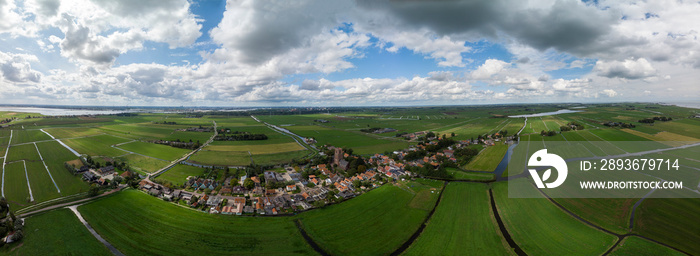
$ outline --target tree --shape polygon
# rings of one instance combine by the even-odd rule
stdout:
[[[233,186],[237,185],[239,182],[240,181],[236,178],[232,178],[230,181],[230,184]]]
[[[455,137],[455,133],[453,131],[451,134],[451,137]]]
[[[193,204],[198,201],[199,198],[196,196],[192,196],[189,203],[192,204]]]
[[[244,181],[243,185],[246,189],[250,190],[254,188],[255,184],[252,180],[253,179],[247,178]]]
[[[93,197],[98,195],[99,193],[99,187],[95,185],[97,184],[92,184],[90,188],[89,187],[88,195],[89,197]]]

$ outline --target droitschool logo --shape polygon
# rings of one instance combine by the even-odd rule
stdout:
[[[552,182],[546,183],[542,183],[549,179],[551,175],[551,168],[546,170],[543,174],[542,178],[540,178],[536,170],[537,169],[528,169],[536,184],[538,188],[555,188],[559,186],[564,182],[566,178],[568,173],[568,169],[566,163],[563,158],[555,154],[551,154],[547,153],[547,149],[543,149],[534,153],[530,158],[528,162],[528,166],[546,166],[553,167],[557,170],[558,174],[557,179]]]

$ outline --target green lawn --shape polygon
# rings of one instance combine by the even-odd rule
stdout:
[[[10,204],[11,209],[16,210],[20,209],[29,204],[29,200],[30,196],[29,191],[26,180],[27,180],[23,163],[21,162],[14,162],[5,166],[4,175],[5,182],[4,192],[6,198]]]
[[[619,256],[646,256],[669,255],[685,255],[685,254],[664,246],[647,240],[642,238],[633,236],[630,236],[623,239],[621,243],[612,251],[610,255]]]
[[[92,156],[108,156],[112,157],[126,154],[128,153],[110,146],[113,145],[130,141],[129,139],[120,138],[108,135],[99,135],[93,137],[73,139],[62,140],[65,144],[82,154],[86,154]]]
[[[58,209],[34,216],[25,219],[24,236],[23,240],[19,243],[3,246],[0,250],[0,254],[7,255],[112,255],[108,249],[96,239],[69,209]]]
[[[444,194],[438,207],[420,236],[405,253],[405,255],[463,255],[467,252],[474,255],[502,255],[513,254],[504,239],[501,235],[490,207],[487,184],[451,182],[445,189]]]
[[[165,145],[137,141],[118,146],[119,148],[152,157],[156,158],[170,161],[175,160],[190,152],[191,150],[172,147]]]
[[[386,255],[395,250],[409,238],[418,228],[429,212],[425,209],[432,206],[437,198],[432,196],[431,200],[426,200],[421,204],[417,205],[424,209],[417,209],[409,206],[417,193],[404,186],[403,188],[388,184],[358,197],[340,204],[304,213],[300,217],[308,234],[323,248],[332,255]]]
[[[186,181],[187,176],[200,176],[204,174],[205,169],[191,166],[178,164],[173,167],[167,171],[155,178],[157,180],[162,180],[170,182],[176,185],[183,185]]]
[[[496,145],[494,146],[490,146],[481,151],[474,159],[463,168],[467,170],[486,171],[491,172],[495,170],[498,165],[505,155],[508,149],[508,145]]]
[[[215,215],[189,210],[161,200],[135,190],[126,190],[115,195],[78,207],[84,217],[99,234],[126,255],[262,255],[310,255],[315,253],[303,239],[293,222],[288,218],[247,218],[236,216]]]
[[[616,237],[598,230],[579,221],[562,210],[545,198],[508,198],[508,184],[504,182],[493,183],[493,192],[499,213],[508,231],[516,243],[529,255],[595,255],[602,254],[615,243]],[[522,179],[510,182],[528,182]],[[532,187],[533,193],[537,193],[533,185]]]

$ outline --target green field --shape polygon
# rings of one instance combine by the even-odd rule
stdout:
[[[87,192],[89,186],[81,180],[81,176],[75,176],[66,169],[64,163],[73,160],[78,159],[74,154],[57,142],[53,141],[47,142],[37,143],[37,146],[47,166],[51,172],[52,177],[56,182],[61,190],[61,195],[64,196],[77,193]]]
[[[456,168],[447,168],[447,172],[452,175],[452,178],[456,180],[491,180],[495,179],[495,175],[493,174],[488,173],[468,172],[460,170]]]
[[[13,133],[12,141],[12,145],[39,141],[51,140],[52,138],[41,131],[39,130],[14,130]]]
[[[249,154],[246,152],[234,152],[236,151],[229,152],[213,151],[201,150],[195,154],[190,157],[189,161],[195,163],[206,165],[229,166],[245,166],[250,164],[251,162]]]
[[[636,210],[634,224],[633,233],[640,234],[675,247],[686,252],[693,254],[700,252],[700,236],[700,222],[696,221],[700,218],[700,202],[695,198],[646,198]],[[695,193],[686,190],[676,191],[666,190],[668,191],[658,190],[653,193],[669,194],[666,196],[675,197],[683,197],[685,193]]]
[[[269,154],[253,155],[252,158],[255,164],[262,165],[273,165],[287,163],[294,159],[299,159],[310,154],[312,152],[304,149],[299,151],[283,152],[284,153]]]
[[[496,145],[494,146],[490,146],[481,151],[477,156],[473,158],[471,162],[464,166],[464,169],[468,170],[481,171],[493,172],[501,161],[505,155],[508,149],[508,145]]]
[[[86,154],[92,156],[106,156],[113,157],[123,155],[128,153],[110,146],[130,141],[129,139],[120,138],[108,135],[99,135],[93,137],[73,139],[62,140],[65,144],[82,154]]]
[[[467,252],[474,255],[499,255],[514,254],[501,235],[492,213],[489,201],[488,188],[487,184],[451,182],[445,189],[439,205],[420,236],[405,253],[405,255],[463,255]]]
[[[0,254],[7,255],[112,255],[108,249],[93,236],[69,209],[58,209],[38,215],[29,217],[25,219],[24,236],[22,242],[0,247]]]
[[[544,198],[522,198],[512,199],[508,197],[508,184],[504,182],[493,183],[493,192],[499,213],[509,233],[518,245],[529,255],[569,255],[573,254],[590,255],[601,254],[615,243],[616,237],[598,230],[581,222],[560,209],[548,200]],[[510,182],[528,182],[524,179]]]
[[[93,128],[77,127],[79,128],[55,128],[43,129],[47,132],[53,136],[57,139],[61,139],[81,137],[97,135],[102,133],[100,130]]]
[[[138,171],[145,173],[150,173],[158,170],[168,165],[170,162],[134,154],[127,154],[129,155],[122,156],[117,158],[118,160],[129,163],[129,166]]]
[[[167,171],[155,178],[157,180],[162,180],[170,182],[176,185],[183,185],[186,181],[187,176],[201,176],[205,173],[205,169],[186,165],[178,164],[173,167]]]
[[[289,142],[287,143],[275,144],[253,145],[211,145],[206,147],[205,150],[216,151],[233,151],[250,152],[253,154],[269,154],[285,152],[292,151],[304,150],[305,148],[300,145],[296,142]]]
[[[620,244],[612,251],[610,255],[621,256],[645,256],[668,255],[686,255],[682,253],[672,249],[647,240],[639,237],[633,236],[628,236],[622,240]]]
[[[186,209],[152,197],[144,193],[133,190],[126,190],[115,195],[79,207],[78,209],[84,217],[97,232],[125,255],[186,255],[199,254],[228,255],[232,254],[308,255],[315,253],[303,239],[293,222],[288,218],[244,218],[236,216],[213,215]]]
[[[419,201],[414,207],[408,206],[420,191],[427,191],[424,185],[417,191],[392,185],[385,185],[380,188],[343,203],[304,213],[300,217],[307,232],[324,250],[334,255],[379,255],[388,254],[395,250],[415,232],[428,214],[427,208],[432,208],[438,196],[431,196]],[[437,195],[437,191],[430,195]]]
[[[10,204],[11,209],[18,209],[23,207],[29,204],[29,200],[30,196],[29,191],[26,180],[27,180],[25,172],[24,165],[22,162],[15,162],[6,165],[4,172],[4,182],[5,186],[4,189],[5,197]],[[30,182],[30,185],[34,184]]]
[[[36,161],[40,161],[40,157],[34,144],[30,143],[31,144],[27,144],[12,146],[10,147],[8,152],[6,161],[11,162],[21,160]]]
[[[165,145],[137,141],[120,145],[119,148],[129,151],[152,157],[157,158],[163,160],[172,161],[180,158],[191,151],[191,150],[172,147]]]

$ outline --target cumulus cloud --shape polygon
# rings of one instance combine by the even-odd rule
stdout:
[[[610,97],[614,97],[618,95],[618,94],[615,90],[611,89],[604,89],[602,92],[605,96]]]
[[[629,59],[622,61],[597,61],[594,69],[598,74],[600,76],[611,78],[638,79],[651,77],[656,74],[656,70],[652,66],[645,58],[640,58],[636,60]]]
[[[510,65],[509,63],[500,60],[494,59],[487,59],[484,63],[471,73],[471,78],[478,80],[483,80],[488,79],[492,76],[502,71]]]
[[[40,82],[42,75],[40,72],[32,69],[30,62],[38,62],[37,56],[25,54],[17,54],[0,52],[0,73],[5,80],[14,83],[24,83],[31,82],[36,83]]]

